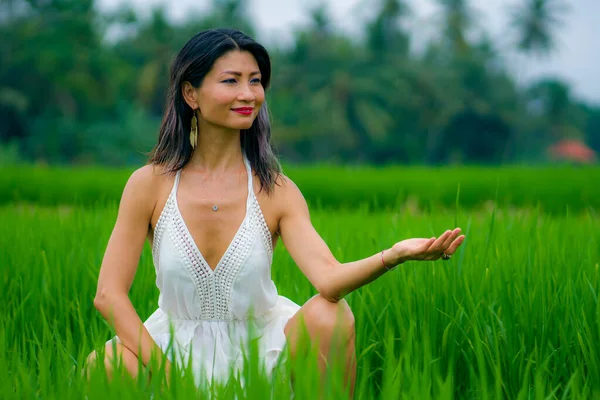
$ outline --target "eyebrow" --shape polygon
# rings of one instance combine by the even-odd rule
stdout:
[[[224,74],[231,74],[240,77],[242,76],[242,73],[237,71],[231,71],[227,70],[222,72],[221,75]],[[250,77],[251,76],[255,75],[260,74],[260,71],[253,71],[255,72],[250,73]]]

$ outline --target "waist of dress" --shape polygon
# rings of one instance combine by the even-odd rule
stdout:
[[[262,319],[260,318],[265,316],[259,315],[249,316],[242,318],[209,318],[197,317],[181,315],[172,314],[165,310],[161,309],[162,312],[170,319],[174,321],[188,322],[193,322],[222,323],[246,323],[252,320]]]

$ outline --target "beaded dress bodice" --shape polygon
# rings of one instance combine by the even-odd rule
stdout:
[[[157,276],[156,283],[160,291],[159,308],[174,319],[213,321],[232,321],[246,319],[252,307],[254,315],[260,315],[274,306],[277,300],[277,290],[271,278],[271,268],[273,253],[271,236],[253,189],[251,166],[244,156],[244,161],[248,177],[248,195],[246,203],[246,214],[238,230],[221,259],[212,271],[195,243],[178,207],[177,190],[180,179],[180,170],[176,175],[172,189],[155,228],[152,250],[152,254]]]

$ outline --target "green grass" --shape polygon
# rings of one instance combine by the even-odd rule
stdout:
[[[405,238],[434,236],[453,226],[461,226],[468,239],[451,261],[409,262],[346,297],[356,317],[358,367],[356,399],[436,398],[588,399],[600,397],[600,271],[600,225],[593,211],[552,217],[534,208],[515,210],[508,208],[477,212],[467,211],[421,213],[405,208],[401,212],[329,211],[313,209],[313,222],[339,261],[351,261],[368,256]],[[6,378],[0,380],[0,398],[95,398],[144,398],[158,386],[121,379],[110,384],[98,372],[89,384],[81,377],[81,367],[89,351],[100,348],[113,334],[93,306],[98,270],[116,214],[116,207],[49,207],[11,204],[0,207],[0,316],[0,368]],[[272,276],[281,294],[302,305],[315,291],[279,244],[275,252]],[[145,247],[130,297],[143,320],[156,309],[157,293],[149,248]],[[223,388],[217,398],[230,398],[237,389],[240,398],[265,399],[272,388],[249,367],[250,387],[244,394],[235,383]],[[303,367],[296,399],[314,398],[314,367]],[[176,379],[166,398],[199,398],[189,378]],[[287,387],[282,380],[274,386],[275,398],[285,398]]]
[[[372,210],[395,210],[406,207],[414,207],[431,212],[444,208],[454,208],[458,191],[460,194],[460,206],[470,208],[483,208],[492,201],[501,206],[522,207],[539,207],[544,213],[559,214],[590,209],[600,210],[600,185],[593,182],[600,182],[600,167],[505,167],[499,168],[457,167],[434,168],[398,167],[377,168],[365,167],[356,168],[317,166],[312,167],[285,167],[284,172],[292,178],[301,189],[308,202],[314,206],[336,210],[341,208],[354,209],[365,206]],[[125,183],[132,170],[109,170],[89,168],[75,169],[45,168],[27,166],[0,168],[0,205],[24,201],[44,205],[76,204],[96,206],[100,204],[111,204],[119,200]]]

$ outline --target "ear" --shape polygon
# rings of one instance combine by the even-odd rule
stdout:
[[[184,81],[181,87],[182,95],[185,101],[192,110],[195,110],[199,108],[197,101],[197,91],[189,81]]]

